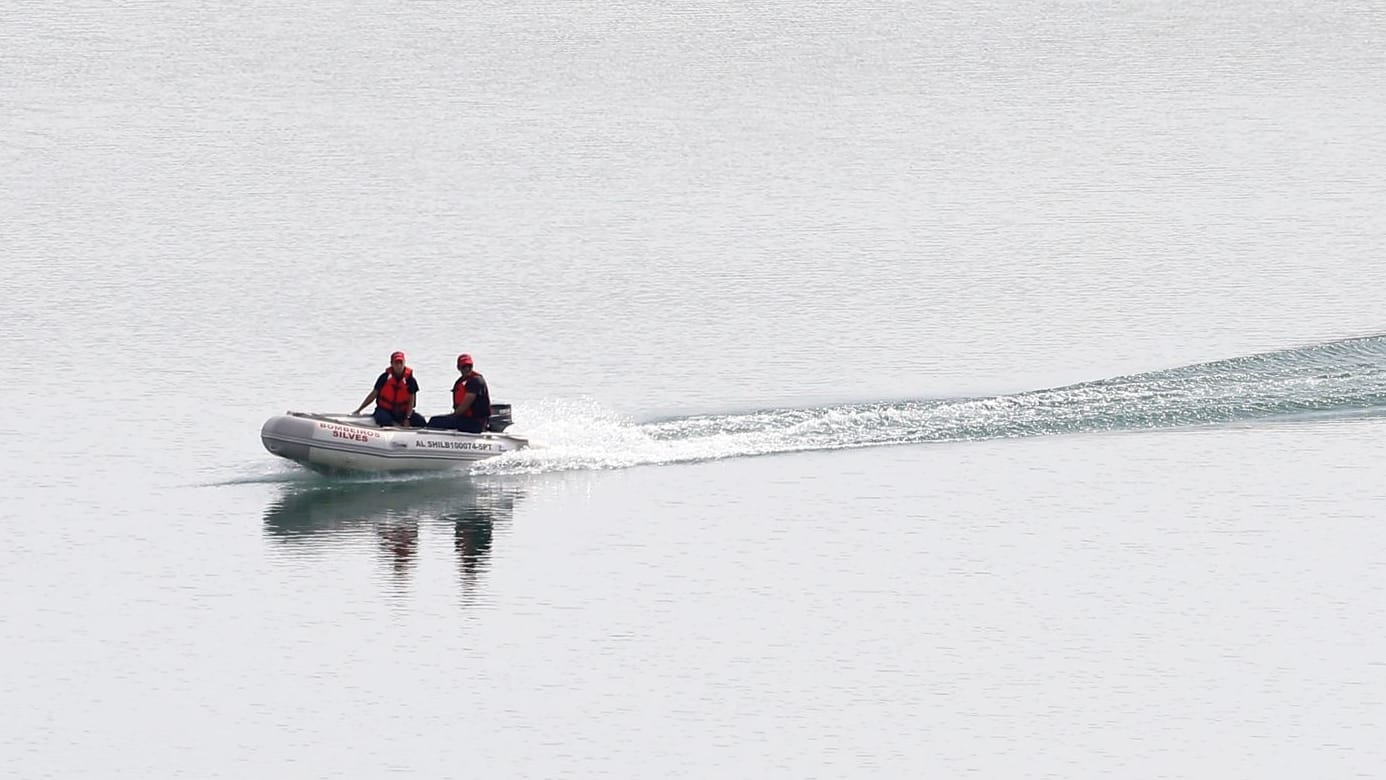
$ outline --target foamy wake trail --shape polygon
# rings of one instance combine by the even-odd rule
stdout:
[[[1343,416],[1386,409],[1386,336],[1373,336],[1023,393],[972,398],[853,404],[700,416],[641,423],[622,418],[588,402],[550,402],[515,409],[534,447],[477,464],[474,473],[528,473],[581,469],[608,469],[790,452],[929,442],[963,441],[1072,433],[1201,425],[1309,414]]]

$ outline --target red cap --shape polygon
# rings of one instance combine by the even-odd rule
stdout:
[[[391,362],[398,361],[404,362],[405,358],[405,354],[401,351],[397,351],[391,354]]]
[[[473,360],[470,354],[464,353],[458,356],[457,363],[459,367],[465,365],[473,365]]]

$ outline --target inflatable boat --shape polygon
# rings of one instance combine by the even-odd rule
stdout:
[[[442,470],[526,448],[529,442],[525,437],[505,432],[510,423],[509,405],[493,405],[494,412],[485,433],[477,433],[420,428],[379,427],[370,415],[289,412],[272,417],[262,425],[261,441],[269,452],[317,471],[330,472],[388,472]]]

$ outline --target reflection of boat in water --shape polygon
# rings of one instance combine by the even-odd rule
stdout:
[[[417,555],[421,527],[449,525],[461,573],[467,585],[487,565],[495,523],[509,520],[523,491],[515,481],[435,476],[427,478],[388,481],[334,480],[289,488],[264,511],[265,535],[293,550],[304,553],[323,550],[345,539],[373,539],[385,556],[395,576],[405,577],[412,568]]]
[[[518,483],[480,479],[476,477],[432,476],[427,478],[400,480],[351,480],[315,482],[288,488],[264,513],[266,533],[287,541],[306,538],[318,534],[338,532],[373,523],[420,519],[431,520],[450,515],[472,518],[508,518],[522,492]]]

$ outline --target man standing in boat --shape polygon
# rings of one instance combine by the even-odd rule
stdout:
[[[416,399],[419,387],[411,368],[406,366],[404,353],[397,351],[392,354],[389,368],[378,377],[372,390],[352,414],[359,414],[364,407],[375,400],[376,406],[373,416],[379,426],[423,427],[427,424],[425,418],[415,410]]]
[[[428,427],[436,429],[451,429],[474,433],[480,433],[484,431],[492,410],[487,383],[482,375],[475,371],[472,357],[465,353],[458,356],[457,365],[460,375],[455,382],[452,390],[453,404],[453,414],[437,415],[428,421]]]

